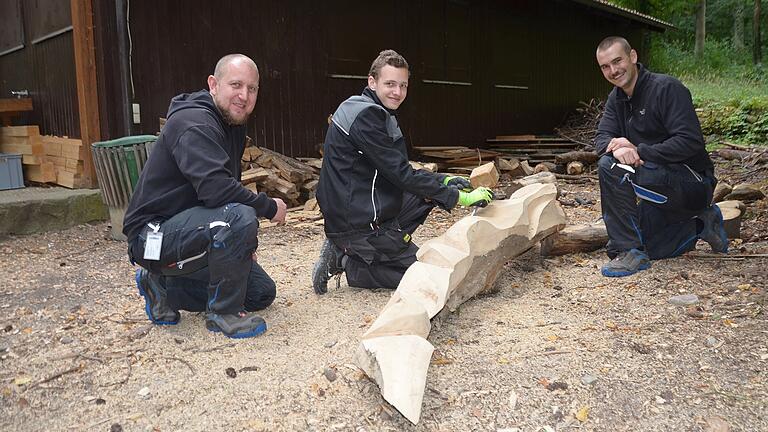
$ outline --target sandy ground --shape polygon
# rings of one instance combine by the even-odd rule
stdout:
[[[628,278],[608,279],[598,275],[604,251],[543,259],[536,248],[507,264],[497,284],[497,293],[468,301],[458,311],[435,322],[429,339],[436,349],[429,371],[421,421],[413,426],[381,398],[377,387],[352,362],[360,337],[392,293],[349,288],[343,278],[339,290],[332,281],[328,295],[316,296],[311,289],[309,275],[323,238],[321,225],[266,227],[260,236],[259,261],[278,283],[278,299],[263,314],[270,328],[262,337],[237,341],[206,331],[202,314],[183,313],[180,325],[159,327],[148,324],[125,252],[125,244],[107,239],[107,224],[79,226],[62,232],[7,238],[0,242],[0,431],[102,430],[125,431],[231,430],[238,431],[308,430],[475,431],[768,431],[768,328],[765,311],[768,257],[699,259],[689,256],[654,262],[651,269]],[[766,199],[749,205],[741,241],[732,242],[732,254],[768,254]],[[594,221],[599,217],[597,185],[564,183],[564,203],[577,197],[595,204],[564,207],[571,221]],[[417,243],[440,233],[466,212],[435,212],[415,236]],[[695,293],[699,302],[690,306],[673,306],[671,297]],[[697,253],[708,252],[708,246],[700,242]]]

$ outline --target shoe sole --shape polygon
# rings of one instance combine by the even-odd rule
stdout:
[[[206,323],[206,328],[210,331],[216,333],[221,333],[225,336],[231,338],[238,339],[254,337],[258,336],[266,332],[267,328],[266,322],[261,324],[254,329],[248,332],[240,333],[228,334],[222,331],[220,327],[214,323]]]
[[[321,295],[327,293],[327,283],[330,278],[324,281],[322,275],[324,273],[322,263],[319,261],[315,263],[313,268],[312,277],[313,288],[316,294],[320,294]]]
[[[603,269],[601,269],[601,274],[606,277],[624,277],[629,276],[638,272],[649,269],[651,266],[649,262],[648,264],[644,264],[640,266],[637,270],[633,271],[614,271],[614,272]]]
[[[137,270],[135,277],[136,282],[140,295],[144,298],[145,302],[145,312],[150,321],[154,324],[159,325],[174,325],[178,324],[178,321],[162,321],[154,319],[151,313],[150,302],[147,294],[143,288],[141,284],[140,279],[141,270]]]

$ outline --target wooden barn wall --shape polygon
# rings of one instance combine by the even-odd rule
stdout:
[[[24,28],[24,48],[0,57],[0,97],[11,97],[11,90],[28,90],[33,100],[34,111],[21,116],[15,123],[38,125],[42,134],[50,134],[80,138],[80,131],[72,34],[70,30],[35,43],[31,43],[41,36],[71,24],[71,19],[68,14],[68,1],[65,8],[51,1],[38,1],[22,2],[22,16]],[[53,10],[59,11],[52,15]]]
[[[400,121],[404,133],[413,146],[438,145],[482,146],[486,138],[509,134],[548,134],[583,100],[606,96],[610,88],[595,65],[594,50],[601,38],[613,34],[628,35],[633,44],[643,41],[640,25],[565,0],[535,1],[392,0],[379,2],[374,9],[366,2],[343,0],[323,2],[292,0],[286,2],[175,0],[162,1],[130,0],[130,59],[128,99],[141,107],[141,124],[132,126],[132,133],[155,133],[158,129],[158,117],[165,116],[170,98],[177,94],[203,89],[218,57],[237,51],[253,57],[262,72],[259,100],[248,130],[256,143],[292,156],[314,156],[327,128],[327,118],[346,97],[361,92],[370,63],[381,49],[392,48],[403,54],[412,66],[408,100],[401,107]]]

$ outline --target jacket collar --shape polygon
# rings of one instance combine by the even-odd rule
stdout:
[[[638,72],[638,76],[633,92],[633,97],[637,97],[642,91],[644,87],[647,80],[648,71],[642,63],[637,63]],[[617,99],[622,101],[626,101],[631,98],[625,93],[623,89],[616,87],[617,91]]]
[[[374,91],[370,89],[370,88],[366,86],[363,91],[362,95],[371,99],[378,105],[382,107],[388,111],[391,115],[396,115],[397,111],[396,110],[392,110],[383,105],[383,104]]]

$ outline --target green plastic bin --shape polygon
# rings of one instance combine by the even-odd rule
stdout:
[[[121,240],[125,239],[122,231],[124,214],[136,185],[141,171],[145,165],[154,144],[157,139],[156,135],[142,135],[138,136],[130,136],[108,141],[92,143],[92,153],[97,176],[103,200],[108,207],[112,224],[112,237]]]

